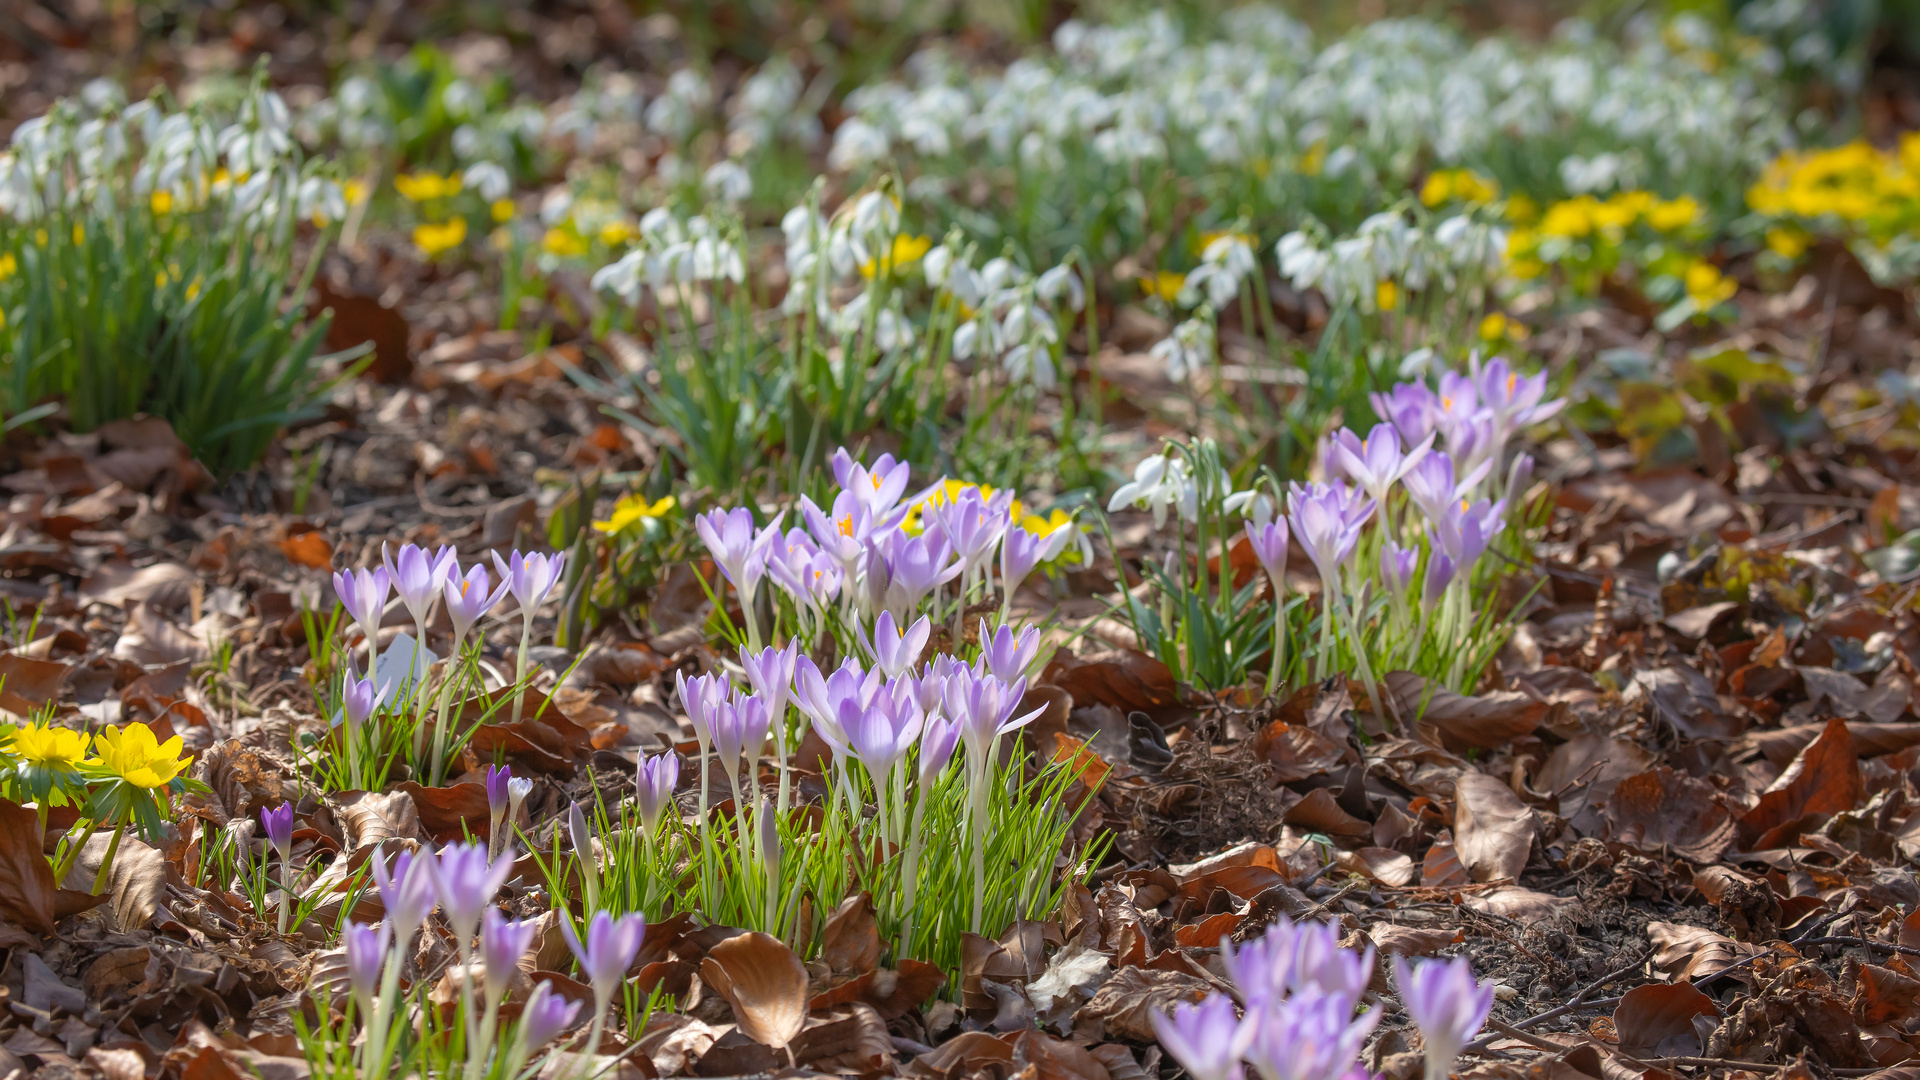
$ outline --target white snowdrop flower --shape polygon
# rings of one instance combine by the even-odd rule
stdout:
[[[591,277],[590,286],[596,292],[611,291],[630,305],[637,304],[647,265],[647,251],[642,248],[634,248],[617,261],[601,268]]]
[[[664,207],[654,207],[640,217],[637,227],[643,238],[650,244],[657,246],[666,246],[683,242],[686,237],[686,228]]]
[[[845,121],[836,129],[832,148],[829,152],[827,164],[833,171],[846,172],[867,167],[886,157],[890,148],[890,139],[884,131],[856,116]]]
[[[942,288],[946,283],[949,270],[956,262],[958,257],[954,251],[944,243],[932,247],[922,258],[922,272],[929,285],[935,288]]]
[[[1048,303],[1057,303],[1064,297],[1070,309],[1077,312],[1085,309],[1085,289],[1076,272],[1069,265],[1060,264],[1042,273],[1035,282],[1035,294]]]
[[[1050,350],[1044,345],[1030,342],[1017,345],[1007,351],[1002,357],[1001,366],[1013,382],[1030,382],[1039,389],[1048,390],[1056,386],[1057,379]]]
[[[494,162],[482,161],[464,168],[462,175],[466,186],[472,187],[483,199],[492,202],[507,197],[512,189],[511,179],[503,167]]]
[[[1189,319],[1176,326],[1172,334],[1154,345],[1149,351],[1150,355],[1165,364],[1169,379],[1176,382],[1184,382],[1211,362],[1215,347],[1214,331],[1211,323],[1203,319]]]
[[[737,161],[725,160],[716,163],[706,171],[703,183],[708,193],[730,205],[741,203],[750,196],[752,191],[752,180],[746,168]]]
[[[549,228],[556,227],[566,220],[572,210],[573,200],[571,192],[565,186],[555,186],[546,192],[541,199],[539,214],[542,224]]]
[[[875,322],[875,343],[884,352],[893,352],[912,348],[916,339],[914,328],[909,321],[891,309],[878,312]]]

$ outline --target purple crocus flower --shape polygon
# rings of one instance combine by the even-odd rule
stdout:
[[[1232,1000],[1215,992],[1196,1004],[1184,1002],[1176,1005],[1170,1016],[1156,1011],[1150,1014],[1150,1020],[1162,1046],[1195,1080],[1237,1080],[1244,1073],[1239,1061],[1251,1045],[1257,1025],[1251,1017],[1245,1023],[1237,1016]]]
[[[1497,357],[1483,366],[1476,363],[1471,377],[1479,401],[1490,411],[1503,441],[1515,430],[1543,423],[1559,413],[1567,404],[1566,398],[1544,401],[1547,377],[1544,371],[1526,377],[1514,371],[1505,359]]]
[[[767,565],[767,574],[799,603],[817,613],[823,610],[827,603],[838,595],[846,572],[841,563],[814,544],[804,531],[796,527],[787,533],[786,554],[782,556],[777,543]]]
[[[898,619],[905,620],[931,592],[960,575],[965,568],[964,561],[953,561],[953,552],[945,537],[931,529],[917,537],[896,531],[869,541],[866,567],[868,598],[874,608],[893,612]]]
[[[724,706],[726,697],[732,690],[730,679],[725,673],[718,671],[690,678],[682,671],[676,673],[676,686],[679,698],[703,751],[711,744],[714,719],[718,710]]]
[[[480,932],[480,953],[484,967],[484,983],[489,1000],[500,1001],[520,960],[532,945],[539,925],[533,920],[507,920],[496,908],[490,907],[484,912]]]
[[[875,532],[873,511],[852,492],[842,491],[833,501],[830,512],[824,512],[804,495],[800,501],[802,517],[821,551],[832,557],[849,577],[856,573],[868,538]]]
[[[1406,1010],[1420,1030],[1426,1051],[1425,1074],[1427,1080],[1445,1080],[1462,1048],[1480,1031],[1492,1009],[1493,985],[1475,981],[1470,961],[1464,955],[1445,962],[1440,960],[1406,962],[1401,956],[1392,957],[1394,980]]]
[[[553,991],[549,983],[541,982],[535,985],[521,1012],[519,1037],[529,1051],[543,1046],[575,1023],[583,1004],[569,999]]]
[[[1028,625],[1016,634],[1010,626],[1004,623],[989,637],[984,618],[979,625],[979,639],[981,643],[981,654],[973,668],[978,675],[989,671],[1003,682],[1009,682],[1029,676],[1030,670],[1038,656],[1041,640],[1038,628]]]
[[[754,693],[766,700],[769,717],[776,729],[784,731],[784,722],[799,653],[799,642],[791,639],[785,649],[765,648],[756,656],[743,646],[740,651],[740,660]]]
[[[488,765],[485,775],[485,787],[491,817],[497,820],[504,815],[508,807],[512,774],[510,766],[504,765]]]
[[[739,594],[743,608],[751,605],[759,582],[766,572],[769,555],[782,535],[779,528],[782,511],[765,529],[756,529],[751,509],[739,507],[728,510],[716,509],[695,518],[696,530],[723,573]]]
[[[1387,393],[1373,392],[1369,396],[1374,412],[1385,421],[1391,424],[1408,443],[1418,443],[1431,437],[1435,431],[1439,413],[1438,400],[1432,389],[1420,381],[1397,384]]]
[[[1491,466],[1491,461],[1483,461],[1462,480],[1456,481],[1456,466],[1449,453],[1433,453],[1424,458],[1405,474],[1402,482],[1410,500],[1429,521],[1436,521],[1445,514],[1448,506],[1466,498],[1485,478]]]
[[[1383,543],[1380,554],[1380,570],[1382,583],[1390,592],[1403,595],[1410,586],[1417,567],[1419,553],[1417,549],[1402,548],[1390,539]]]
[[[1505,487],[1505,493],[1510,498],[1523,498],[1534,472],[1535,460],[1530,454],[1522,453],[1516,456],[1509,470]]]
[[[1309,922],[1297,925],[1293,953],[1295,968],[1292,984],[1296,994],[1310,987],[1347,1001],[1349,1012],[1365,991],[1371,977],[1375,961],[1375,951],[1371,945],[1362,950],[1340,948],[1340,926],[1330,922]]]
[[[1363,1044],[1379,1020],[1382,1010],[1371,1010],[1355,1019],[1352,1000],[1310,987],[1282,1001],[1267,1002],[1249,1021],[1256,1031],[1246,1056],[1265,1080],[1340,1080],[1355,1064]]]
[[[837,760],[843,758],[847,750],[845,736],[839,724],[842,703],[850,701],[859,708],[867,706],[882,689],[882,676],[879,670],[866,671],[850,656],[829,676],[824,676],[810,658],[802,655],[796,664],[795,703],[813,723],[814,728],[833,751]]]
[[[879,785],[904,756],[920,733],[924,719],[909,682],[895,682],[889,692],[876,694],[871,704],[861,709],[849,700],[840,706],[839,724],[845,734],[850,749]]]
[[[424,624],[432,602],[455,571],[455,553],[451,547],[444,546],[430,556],[424,548],[410,543],[402,545],[396,558],[382,544],[382,560],[397,593],[417,624]]]
[[[1378,424],[1362,439],[1345,427],[1335,432],[1329,445],[1343,472],[1377,501],[1384,502],[1393,485],[1413,466],[1426,456],[1432,445],[1432,435],[1403,454],[1398,434],[1392,424]]]
[[[375,650],[379,626],[390,588],[389,574],[384,566],[371,569],[342,570],[333,574],[333,583],[338,597],[344,609],[359,625],[371,651]]]
[[[726,705],[714,710],[712,732],[715,752],[730,775],[737,776],[743,757],[751,764],[757,760],[763,749],[771,725],[765,699],[756,695],[736,695]]]
[[[1001,547],[1001,566],[1002,588],[1009,600],[1035,568],[1042,563],[1058,557],[1064,550],[1073,527],[1070,523],[1044,535],[1035,535],[1018,525],[1012,525],[1006,530]]]
[[[605,1004],[619,987],[643,940],[646,927],[645,919],[637,913],[615,919],[603,910],[594,913],[587,927],[586,940],[583,944],[573,929],[570,919],[563,917],[559,920],[563,936],[595,993],[598,1010],[604,1010]]]
[[[905,461],[896,461],[891,453],[883,453],[870,469],[861,465],[843,447],[835,451],[830,463],[837,483],[845,490],[856,495],[877,516],[883,516],[897,505],[910,480],[910,468]]]
[[[1484,500],[1470,504],[1463,500],[1449,505],[1446,510],[1433,524],[1433,533],[1436,543],[1461,571],[1470,570],[1490,544],[1493,538],[1504,526],[1505,499],[1490,502]]]
[[[1438,604],[1453,581],[1458,569],[1451,558],[1442,551],[1435,550],[1430,553],[1423,589],[1422,599],[1423,607],[1429,611]]]
[[[889,679],[898,679],[917,661],[930,636],[931,626],[929,618],[924,616],[903,630],[896,623],[892,611],[882,610],[875,620],[872,643],[877,665]]]
[[[637,766],[637,799],[639,811],[649,835],[655,832],[659,822],[667,809],[674,805],[674,794],[678,784],[680,769],[680,760],[677,754],[670,751],[650,757],[642,757]]]
[[[930,787],[947,767],[960,738],[960,724],[935,715],[927,719],[919,742],[917,762],[917,780],[923,789]]]
[[[959,556],[965,573],[970,574],[984,563],[1011,523],[1011,494],[999,492],[990,499],[982,498],[978,487],[967,487],[951,500],[935,506],[931,511],[932,522]]]
[[[370,1012],[377,985],[387,951],[387,934],[384,927],[378,929],[362,923],[349,921],[343,934],[346,957],[348,984],[354,998],[364,1012]]]
[[[1259,938],[1248,941],[1236,948],[1229,939],[1223,939],[1220,946],[1221,960],[1233,985],[1250,1011],[1284,998],[1294,986],[1299,938],[1298,927],[1282,915]]]
[[[943,703],[946,715],[960,725],[962,738],[966,740],[970,759],[979,768],[985,769],[990,746],[997,737],[1031,722],[1044,711],[1044,706],[1016,719],[1013,715],[1021,703],[1026,687],[1025,679],[1016,679],[1010,684],[993,675],[980,675],[965,667],[957,668],[947,679],[943,691]]]
[[[396,857],[390,874],[384,859],[376,852],[369,861],[376,886],[386,914],[385,925],[392,930],[397,947],[404,949],[436,903],[438,892],[432,857],[402,850]]]
[[[1285,570],[1290,538],[1289,527],[1285,518],[1261,524],[1248,520],[1244,527],[1252,553],[1272,584],[1276,597],[1282,592],[1285,584]]]
[[[1318,569],[1324,583],[1330,592],[1338,586],[1339,571],[1353,551],[1365,523],[1372,515],[1377,504],[1343,482],[1335,481],[1329,484],[1292,485],[1289,516],[1292,537],[1300,540]]]
[[[490,591],[491,577],[485,567],[477,563],[468,569],[464,575],[450,573],[443,587],[444,602],[452,627],[456,651],[475,622],[500,602],[508,592],[509,583],[504,580]]]
[[[278,808],[262,807],[258,813],[268,841],[275,850],[284,866],[290,858],[293,826],[293,808],[291,802],[283,802]]]
[[[492,557],[505,585],[528,619],[542,605],[550,592],[562,579],[566,557],[565,552],[549,556],[542,553],[524,553],[513,551],[509,560],[502,560],[496,551]]]
[[[430,864],[443,911],[458,941],[469,942],[477,931],[482,914],[491,904],[512,873],[513,861],[509,853],[490,861],[485,845],[465,843],[444,847]]]
[[[350,729],[356,729],[370,718],[391,691],[395,684],[391,681],[383,687],[376,687],[373,678],[357,679],[352,669],[352,664],[350,659],[345,669],[342,700],[342,711]]]

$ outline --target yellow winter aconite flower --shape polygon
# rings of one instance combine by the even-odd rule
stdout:
[[[576,230],[570,221],[559,227],[549,228],[544,234],[542,240],[542,250],[558,257],[576,257],[584,255],[588,250],[588,242]]]
[[[1787,259],[1798,259],[1806,250],[1810,242],[1810,237],[1802,230],[1789,226],[1770,228],[1765,235],[1766,246],[1773,252]]]
[[[1186,275],[1178,272],[1161,270],[1150,276],[1141,276],[1138,280],[1144,294],[1172,303],[1176,299],[1185,286]]]
[[[395,188],[403,198],[413,202],[420,202],[453,196],[463,189],[462,174],[457,171],[445,176],[428,171],[417,172],[397,175],[394,180]]]
[[[1528,335],[1527,326],[1501,312],[1491,312],[1480,321],[1477,332],[1480,339],[1490,344],[1496,344],[1508,341],[1524,341]]]
[[[618,534],[645,520],[657,519],[671,512],[677,505],[677,499],[671,495],[665,496],[658,500],[650,501],[642,494],[634,493],[619,500],[609,520],[593,522],[594,529],[606,534]]]
[[[1376,285],[1375,302],[1379,310],[1383,312],[1390,312],[1396,310],[1399,305],[1400,297],[1400,290],[1397,284],[1390,280],[1382,280]]]
[[[428,258],[433,258],[461,244],[466,238],[467,224],[464,218],[456,217],[444,223],[424,223],[415,227],[412,234],[414,242]]]
[[[163,190],[156,190],[150,194],[149,202],[151,210],[155,215],[163,216],[171,213],[174,205],[174,198],[170,191]]]
[[[12,277],[18,271],[18,264],[16,256],[10,252],[0,253],[0,281],[4,281]]]
[[[1499,185],[1497,181],[1468,169],[1442,169],[1430,174],[1421,189],[1420,197],[1422,204],[1432,209],[1456,200],[1473,206],[1489,203],[1499,196]]]
[[[976,490],[983,501],[991,500],[996,490],[988,485],[947,478],[943,478],[938,485],[923,499],[911,506],[901,525],[910,535],[917,535],[923,531],[922,515],[926,512],[951,502],[956,502],[968,490]],[[1016,498],[1010,502],[1010,513],[1013,520],[1020,521],[1026,516],[1023,504]]]
[[[1645,211],[1645,219],[1650,226],[1659,231],[1668,232],[1687,227],[1699,221],[1702,215],[1702,206],[1691,196],[1684,195],[1672,200],[1656,202]]]
[[[1767,166],[1759,180],[1746,191],[1750,208],[1768,216],[1826,220],[1828,229],[1835,223],[1880,242],[1910,231],[1920,220],[1920,136],[1909,132],[1893,150],[1881,150],[1862,140],[1829,149],[1784,153]]]
[[[1057,507],[1045,518],[1030,514],[1021,518],[1018,523],[1023,530],[1036,537],[1044,537],[1070,525],[1073,521],[1072,515]]]
[[[84,761],[91,738],[84,732],[44,723],[17,729],[6,747],[10,752],[36,767],[69,770],[76,769]]]
[[[1737,291],[1737,283],[1723,277],[1718,268],[1703,260],[1695,260],[1685,272],[1684,283],[1688,294],[1698,308],[1707,310],[1733,297]]]
[[[503,223],[509,221],[515,214],[515,205],[510,198],[502,198],[490,203],[490,214],[495,223]]]
[[[632,242],[640,236],[638,230],[632,223],[619,219],[615,219],[607,222],[600,227],[598,235],[601,243],[609,247],[615,247]]]
[[[107,772],[135,787],[150,790],[166,786],[191,764],[191,756],[182,757],[183,740],[177,735],[162,744],[158,742],[151,728],[144,724],[135,723],[122,728],[107,726],[98,737],[98,760]]]
[[[367,184],[359,179],[348,179],[342,183],[341,188],[344,200],[349,205],[357,205],[365,201],[369,193]]]
[[[885,268],[891,273],[922,259],[932,247],[932,238],[922,235],[903,235],[895,237],[885,258]],[[875,260],[869,259],[859,267],[861,274],[868,278],[874,277],[878,269]]]

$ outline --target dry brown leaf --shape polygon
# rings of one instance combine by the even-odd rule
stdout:
[[[1441,949],[1461,941],[1464,936],[1457,930],[1440,930],[1381,923],[1369,927],[1366,932],[1382,955],[1432,956]]]
[[[1785,772],[1762,794],[1755,806],[1738,819],[1738,837],[1746,850],[1755,851],[1793,845],[1802,830],[1801,823],[1813,815],[1830,815],[1855,809],[1865,797],[1865,785],[1847,723],[1837,718],[1830,721],[1821,735],[1800,752]]]
[[[1036,1030],[1028,1030],[1021,1032],[1013,1047],[1013,1063],[1016,1068],[1029,1073],[1037,1080],[1112,1080],[1105,1067],[1078,1043],[1054,1038]]]
[[[1862,1024],[1904,1023],[1913,1015],[1920,1000],[1920,980],[1877,965],[1863,964],[1857,969],[1855,994],[1850,1004],[1855,1019]]]
[[[199,577],[190,569],[180,563],[163,562],[136,569],[123,560],[103,564],[82,582],[78,598],[84,603],[99,603],[131,610],[138,605],[147,604],[159,610],[173,610],[186,606]]]
[[[1078,705],[1105,704],[1126,712],[1134,710],[1153,712],[1178,704],[1178,689],[1173,673],[1158,658],[1133,650],[1116,650],[1079,657],[1063,646],[1054,653],[1041,680],[1065,690]]]
[[[1548,922],[1570,914],[1578,907],[1578,899],[1560,897],[1515,885],[1503,885],[1477,893],[1467,895],[1463,901],[1464,906],[1523,922]]]
[[[1650,962],[1654,970],[1671,982],[1694,981],[1712,976],[1757,953],[1760,949],[1703,928],[1655,920],[1648,923],[1647,934],[1656,951]]]
[[[844,899],[829,919],[822,931],[821,958],[834,976],[845,978],[866,974],[877,968],[882,948],[872,896],[865,891]]]
[[[728,1000],[740,1030],[758,1043],[777,1048],[786,1047],[804,1027],[809,1007],[808,977],[802,961],[779,939],[765,933],[751,932],[731,937],[713,947],[701,964],[701,978]]]
[[[1513,739],[1533,732],[1548,713],[1550,704],[1523,692],[1505,691],[1470,697],[1430,684],[1423,677],[1408,671],[1393,671],[1384,676],[1385,689],[1403,719],[1414,721],[1428,741],[1456,752],[1471,748],[1496,749]]]
[[[1252,749],[1255,756],[1270,765],[1272,783],[1286,784],[1316,776],[1329,771],[1342,762],[1343,752],[1339,745],[1312,729],[1300,724],[1290,724],[1283,720],[1274,720],[1261,729],[1253,738]]]
[[[382,792],[346,791],[328,797],[327,801],[341,823],[351,853],[386,842],[391,839],[416,840],[421,838],[420,820],[411,796],[405,791]]]
[[[468,837],[490,839],[491,813],[484,784],[470,782],[429,789],[411,781],[406,781],[397,786],[410,796],[421,830],[437,844],[460,842]]]
[[[23,718],[29,715],[56,695],[71,669],[69,664],[21,656],[11,652],[0,653],[0,709]]]
[[[1688,982],[1640,985],[1626,992],[1613,1014],[1614,1026],[1622,1051],[1633,1056],[1696,1056],[1701,1053],[1704,1040],[1699,1037],[1694,1026],[1695,1017],[1703,1016],[1718,1019],[1720,1011],[1712,998]]]
[[[127,933],[146,929],[165,897],[167,871],[166,860],[160,850],[132,837],[122,837],[108,871],[104,897],[110,900],[116,928]],[[112,837],[104,832],[90,837],[77,856],[64,884],[77,891],[89,891],[112,843]]]
[[[1653,755],[1631,742],[1589,733],[1575,736],[1552,751],[1533,783],[1539,791],[1559,796],[1559,814],[1566,818],[1576,831],[1584,835],[1595,835],[1603,825],[1597,810],[1623,778],[1646,770],[1654,761]]]
[[[1608,838],[1648,851],[1669,850],[1696,863],[1709,863],[1719,858],[1734,840],[1735,831],[1732,817],[1712,785],[1665,766],[1621,779],[1601,809]]]
[[[58,887],[43,848],[42,832],[35,811],[0,797],[0,918],[47,935],[56,934],[56,925],[61,919],[104,903],[108,898]]]
[[[1455,843],[1460,861],[1474,881],[1517,880],[1527,863],[1535,830],[1535,817],[1506,784],[1482,773],[1466,772],[1456,780]]]
[[[1282,817],[1282,822],[1310,831],[1350,837],[1371,837],[1372,828],[1370,824],[1354,816],[1341,807],[1330,790],[1325,788],[1315,788],[1293,806],[1288,809]]]
[[[1157,1039],[1150,1020],[1153,1015],[1169,1012],[1175,1004],[1197,1002],[1214,989],[1205,979],[1182,973],[1126,966],[1101,984],[1074,1016],[1075,1031],[1085,1030],[1080,1026],[1089,1020],[1101,1023],[1107,1037],[1150,1043]]]

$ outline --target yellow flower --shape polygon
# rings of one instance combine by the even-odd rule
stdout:
[[[1451,170],[1438,170],[1429,175],[1421,190],[1420,197],[1422,204],[1429,208],[1437,207],[1447,202],[1453,195]]]
[[[1803,230],[1789,226],[1782,226],[1767,230],[1765,238],[1767,247],[1775,253],[1789,260],[1796,260],[1804,253],[1809,245],[1810,238]]]
[[[158,743],[151,728],[144,724],[134,723],[122,728],[108,726],[99,734],[97,751],[99,760],[106,770],[133,786],[150,790],[166,786],[191,764],[191,756],[181,757],[183,740],[177,735],[163,744]]]
[[[5,328],[7,320],[5,310],[4,308],[0,308],[0,331]]]
[[[1311,177],[1317,176],[1322,172],[1327,154],[1326,143],[1324,139],[1315,142],[1307,151],[1300,161],[1298,171],[1303,175]]]
[[[588,249],[587,241],[576,231],[570,221],[561,227],[549,228],[542,237],[542,249],[550,254],[562,257],[577,257],[585,254]]]
[[[1529,224],[1539,216],[1539,208],[1535,200],[1523,193],[1515,193],[1508,198],[1506,205],[1506,212],[1509,219],[1520,224]]]
[[[84,244],[86,235],[84,225],[81,223],[76,222],[73,227],[72,232],[73,240],[76,245]]]
[[[1421,190],[1420,199],[1424,205],[1432,209],[1455,199],[1473,206],[1490,202],[1498,196],[1499,188],[1497,181],[1468,169],[1446,169],[1431,173]]]
[[[1481,321],[1478,328],[1478,335],[1481,340],[1488,342],[1496,342],[1504,339],[1507,331],[1508,318],[1503,313],[1493,312],[1484,317]]]
[[[1598,203],[1590,197],[1584,196],[1575,199],[1562,201],[1548,207],[1538,229],[1539,233],[1546,236],[1576,239],[1589,235],[1595,227],[1589,211]]]
[[[1036,537],[1044,537],[1070,525],[1074,517],[1063,509],[1055,508],[1046,519],[1030,514],[1020,519],[1019,524],[1024,531]]]
[[[443,177],[438,174],[425,170],[407,174],[401,174],[395,177],[394,184],[396,190],[406,199],[413,202],[420,202],[452,196],[460,192],[464,186],[461,173],[455,172]]]
[[[1257,249],[1259,245],[1258,237],[1250,234],[1233,230],[1209,230],[1199,234],[1192,249],[1194,256],[1204,255],[1205,251],[1217,240],[1224,238],[1236,238],[1249,247]]]
[[[903,235],[895,236],[885,260],[885,268],[891,273],[922,259],[932,246],[932,239],[923,235]],[[860,268],[861,275],[868,278],[874,277],[878,269],[874,260],[869,259]]]
[[[1647,223],[1654,229],[1665,232],[1681,229],[1696,223],[1701,218],[1702,208],[1692,196],[1683,195],[1674,200],[1657,202],[1646,210],[1645,215]]]
[[[599,231],[599,238],[602,244],[609,247],[615,247],[631,242],[639,236],[637,228],[630,223],[619,219],[613,219],[602,225]]]
[[[34,239],[37,246],[45,247],[49,241],[49,234],[45,228],[36,228],[34,234]]]
[[[902,526],[910,535],[918,535],[922,530],[921,517],[924,512],[957,500],[964,493],[970,489],[976,490],[983,501],[990,500],[994,494],[992,486],[947,478],[943,478],[929,496],[912,506],[903,521]],[[1023,505],[1017,498],[1010,502],[1010,512],[1012,520],[1019,521],[1026,517]]]
[[[44,724],[22,728],[15,731],[7,748],[32,766],[62,770],[75,770],[84,760],[91,739],[85,732]]]
[[[619,500],[610,518],[604,521],[595,521],[592,526],[598,531],[608,534],[618,534],[644,520],[657,519],[672,511],[677,505],[677,500],[670,494],[650,503],[643,494],[634,493]]]
[[[493,202],[490,206],[490,213],[493,220],[497,223],[503,223],[509,221],[515,214],[515,205],[510,198],[501,198]]]
[[[202,278],[197,274],[193,281],[189,283],[188,287],[185,292],[186,298],[190,301],[197,298],[201,290],[202,284]]]
[[[174,199],[171,193],[165,190],[154,190],[150,196],[150,205],[152,212],[156,215],[163,216],[171,213],[174,203]]]
[[[1734,296],[1737,291],[1737,284],[1723,277],[1718,268],[1703,260],[1696,260],[1687,269],[1684,279],[1686,290],[1699,309],[1707,310]]]
[[[16,257],[10,252],[0,253],[0,281],[4,281],[10,278],[17,272],[18,264]]]
[[[467,224],[464,218],[456,217],[442,224],[422,223],[413,230],[413,240],[428,258],[433,258],[463,243],[467,232]]]
[[[1399,305],[1400,297],[1400,291],[1398,285],[1390,280],[1382,280],[1377,284],[1375,298],[1378,309],[1383,312],[1390,312],[1396,310]]]
[[[1172,303],[1184,288],[1186,276],[1178,272],[1161,270],[1150,276],[1142,276],[1138,280],[1144,294]]]
[[[350,206],[359,204],[365,201],[368,195],[368,185],[362,180],[356,178],[343,181],[342,190],[344,201]]]

